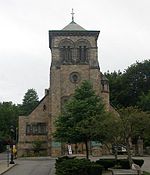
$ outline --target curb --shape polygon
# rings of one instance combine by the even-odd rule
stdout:
[[[6,172],[10,170],[12,168],[18,164],[12,164],[14,165],[10,166],[2,172],[0,172],[0,175],[2,175]]]

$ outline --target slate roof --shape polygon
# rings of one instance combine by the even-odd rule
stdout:
[[[85,29],[73,21],[70,23],[61,30],[70,31],[87,31]]]

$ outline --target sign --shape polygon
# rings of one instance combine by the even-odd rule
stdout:
[[[91,146],[94,147],[98,147],[102,146],[102,143],[98,141],[91,141]]]
[[[55,148],[61,148],[61,143],[59,142],[52,141],[52,147]]]
[[[71,155],[72,155],[72,149],[70,144],[68,144],[68,154]]]

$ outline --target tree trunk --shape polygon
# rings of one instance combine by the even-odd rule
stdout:
[[[89,154],[88,145],[88,141],[85,141],[86,153],[86,158],[89,159]]]
[[[126,138],[126,142],[127,150],[128,158],[130,166],[131,169],[132,166],[132,162],[133,164],[132,157],[130,147],[130,138]]]
[[[115,148],[115,154],[114,152],[115,157],[115,161],[117,165],[118,153],[117,148]]]

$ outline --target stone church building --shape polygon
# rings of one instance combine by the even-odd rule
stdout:
[[[54,122],[56,118],[60,113],[63,105],[69,98],[74,92],[75,88],[81,84],[84,80],[88,80],[92,82],[93,87],[97,94],[102,97],[105,104],[107,110],[113,110],[109,103],[109,88],[108,81],[103,75],[100,70],[98,59],[98,51],[97,42],[100,31],[91,30],[87,30],[82,27],[74,22],[74,18],[72,15],[72,21],[65,27],[61,30],[49,30],[49,46],[51,53],[50,80],[49,85],[50,83],[49,89],[45,89],[45,96],[41,100],[36,108],[27,116],[19,116],[19,131],[18,154],[20,156],[24,156],[28,154],[32,154],[34,148],[33,144],[36,142],[41,142],[40,148],[41,154],[45,155],[56,156],[61,155],[65,153],[65,149],[64,145],[60,143],[55,141],[52,134],[55,129]],[[80,144],[78,149],[76,146],[72,145],[73,152],[80,153],[85,153],[84,145]],[[100,146],[96,143],[92,143],[93,144],[93,148],[99,149]]]

